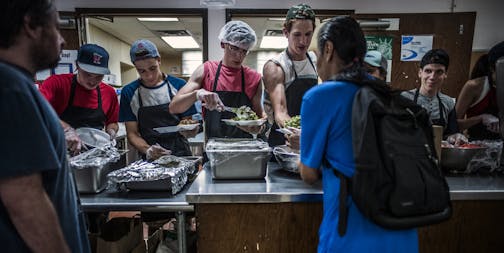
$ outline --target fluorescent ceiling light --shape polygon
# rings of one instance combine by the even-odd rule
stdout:
[[[184,49],[195,48],[199,48],[199,46],[192,36],[162,36],[161,38],[174,49]]]
[[[220,8],[226,7],[230,7],[235,5],[236,0],[200,0],[200,5],[202,6]]]
[[[179,19],[175,17],[145,17],[141,18],[136,18],[140,21],[154,22],[157,21],[166,22],[170,22],[179,21]]]
[[[266,48],[275,49],[286,48],[288,44],[287,38],[286,37],[278,36],[263,36],[260,46],[260,48]]]
[[[279,18],[273,17],[268,18],[269,21],[285,21],[285,18],[283,17],[277,17]]]

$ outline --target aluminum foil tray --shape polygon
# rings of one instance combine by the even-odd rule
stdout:
[[[108,174],[109,181],[120,184],[124,183],[127,189],[131,190],[146,191],[168,191],[174,194],[178,193],[184,186],[187,182],[188,176],[194,169],[195,162],[190,160],[170,155],[171,156],[164,156],[152,162],[141,161],[137,161],[122,169],[112,172]]]
[[[73,171],[78,191],[81,193],[98,193],[105,189],[107,185],[107,179],[106,177],[108,173],[119,167],[117,165],[120,161],[121,155],[117,149],[111,145],[99,148],[95,148],[70,158],[70,166]]]

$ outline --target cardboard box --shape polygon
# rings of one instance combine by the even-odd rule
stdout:
[[[141,219],[137,218],[128,218],[122,217],[120,218],[115,218],[110,220],[104,224],[100,234],[96,239],[96,253],[124,253],[131,252],[139,243],[143,243],[143,228]]]

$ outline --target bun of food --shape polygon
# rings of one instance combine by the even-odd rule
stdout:
[[[198,121],[188,118],[187,119],[183,119],[178,123],[181,125],[188,125],[200,123]]]

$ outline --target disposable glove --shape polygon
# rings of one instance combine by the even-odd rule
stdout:
[[[155,160],[164,155],[170,155],[171,153],[171,151],[166,149],[162,147],[158,144],[156,142],[156,144],[149,147],[146,152],[146,156],[147,160]]]
[[[447,137],[447,141],[451,144],[456,145],[454,146],[458,146],[460,145],[468,142],[468,140],[463,134],[459,133],[455,133],[455,134],[450,135]]]
[[[490,114],[482,114],[480,116],[482,120],[482,124],[486,126],[488,130],[494,133],[499,133],[499,118],[496,117]]]
[[[202,106],[203,106],[209,110],[217,110],[215,109],[222,110],[224,107],[224,105],[220,99],[217,93],[212,92],[202,89],[201,89],[197,91],[196,95],[198,100],[202,102]]]
[[[111,128],[107,129],[106,131],[109,135],[110,136],[110,140],[114,140],[116,138],[117,134],[115,130]]]
[[[82,142],[74,128],[70,127],[68,127],[64,129],[66,143],[71,155],[77,155],[80,151],[82,147]]]
[[[296,128],[288,127],[287,129],[291,131],[293,133],[291,134],[286,134],[285,136],[287,140],[287,145],[293,149],[298,150],[300,149],[300,136],[301,130]]]

